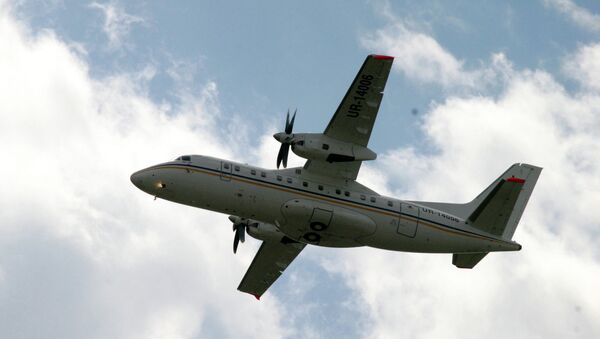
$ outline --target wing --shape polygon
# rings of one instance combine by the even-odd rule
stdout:
[[[393,62],[393,57],[374,55],[369,55],[366,59],[331,120],[323,133],[328,136],[342,141],[354,143],[361,146],[367,147],[370,136],[378,111],[383,95],[384,88]]]
[[[281,241],[264,241],[254,258],[249,268],[238,287],[239,291],[245,292],[253,295],[258,299],[279,277],[288,266],[297,256],[306,245],[291,240],[283,241],[288,237],[284,237]]]
[[[393,61],[393,56],[369,55],[366,59],[325,130],[324,135],[338,140],[355,144],[359,146],[367,147],[382,98],[385,86]],[[308,160],[304,167],[306,170],[323,175],[356,179],[362,161],[332,163],[322,161]]]

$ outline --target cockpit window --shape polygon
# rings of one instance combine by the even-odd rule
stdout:
[[[183,155],[185,156],[181,156],[174,160],[179,161],[191,161],[191,156],[189,155]]]

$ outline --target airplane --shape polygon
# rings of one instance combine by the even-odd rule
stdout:
[[[293,133],[296,111],[291,118],[288,111],[284,131],[273,135],[281,144],[277,159],[277,169],[268,169],[229,160],[199,155],[183,155],[174,160],[149,167],[133,173],[130,178],[134,185],[152,196],[178,203],[230,215],[234,233],[233,253],[237,251],[239,242],[244,242],[246,233],[263,242],[237,289],[259,299],[307,245],[331,247],[356,247],[367,246],[386,250],[428,253],[452,253],[452,264],[459,268],[472,268],[490,252],[521,250],[522,246],[511,239],[543,168],[521,163],[512,165],[470,202],[461,204],[403,200],[381,195],[356,181],[362,162],[376,159],[377,154],[367,147],[394,57],[369,54],[323,133]],[[286,168],[290,148],[296,155],[307,159],[303,167]]]

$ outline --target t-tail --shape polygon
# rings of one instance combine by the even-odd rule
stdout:
[[[475,228],[506,240],[511,240],[541,172],[542,168],[527,164],[514,164],[472,201],[465,204],[458,204],[423,202],[418,202],[420,204],[451,213],[465,220],[469,224]],[[453,254],[453,264],[460,268],[472,268],[489,253],[483,252],[481,253]]]

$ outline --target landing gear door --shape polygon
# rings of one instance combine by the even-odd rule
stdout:
[[[232,180],[231,179],[232,168],[232,164],[228,162],[222,161],[221,162],[221,174],[220,176],[221,180],[228,181]]]
[[[409,203],[401,203],[401,213],[399,222],[398,227],[398,233],[399,233],[405,236],[413,238],[416,234],[417,229],[418,225],[419,212],[419,208]]]
[[[312,216],[310,222],[310,228],[315,231],[322,231],[329,227],[332,217],[332,212],[330,211],[318,208],[314,208]]]

